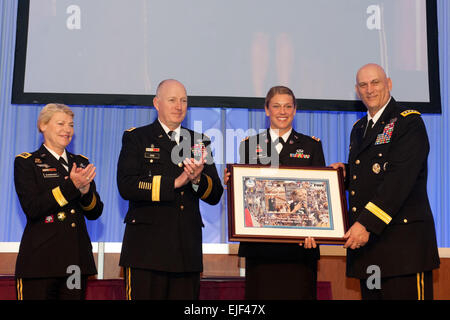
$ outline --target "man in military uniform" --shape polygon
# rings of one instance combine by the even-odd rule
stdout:
[[[217,204],[222,196],[223,189],[210,153],[209,140],[206,136],[181,127],[187,108],[187,97],[185,87],[177,80],[164,80],[158,87],[153,103],[158,112],[158,119],[150,125],[130,129],[124,132],[118,164],[117,181],[120,194],[124,199],[129,200],[129,207],[125,220],[126,226],[119,265],[124,266],[127,299],[197,299],[199,293],[200,273],[203,269],[202,258],[202,220],[199,209],[199,199],[211,205]]]
[[[439,261],[434,222],[427,195],[427,159],[429,151],[429,143],[424,123],[418,111],[401,108],[390,94],[392,83],[380,66],[373,64],[364,65],[358,72],[356,79],[356,92],[367,108],[368,114],[354,124],[351,134],[348,164],[336,163],[332,167],[342,167],[346,169],[346,182],[349,192],[349,220],[351,227],[346,234],[347,262],[347,276],[360,279],[362,299],[432,299],[433,293],[432,270],[439,267]],[[380,283],[370,278],[374,270],[379,270],[381,278]]]

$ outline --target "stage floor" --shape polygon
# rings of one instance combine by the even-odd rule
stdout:
[[[200,300],[244,300],[245,283],[244,278],[207,278],[201,280],[200,295]],[[125,300],[125,289],[123,279],[109,279],[103,280],[89,279],[86,295],[86,300]],[[16,300],[15,282],[13,277],[10,276],[0,277],[0,300]],[[318,300],[332,300],[331,282],[318,282],[317,289]]]

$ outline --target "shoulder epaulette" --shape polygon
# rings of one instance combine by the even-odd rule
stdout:
[[[318,138],[314,136],[310,137],[318,142],[320,142],[320,138]]]
[[[23,153],[17,155],[16,157],[21,157],[25,159],[29,158],[32,154],[27,152],[23,152]]]
[[[402,112],[401,111],[401,115],[404,117],[405,117],[412,114],[416,114],[421,115],[421,113],[419,111],[415,110],[407,110]]]
[[[79,154],[77,155],[87,160],[89,160],[87,157],[81,154]]]
[[[359,119],[353,123],[352,127],[353,127],[363,118]]]
[[[130,132],[136,129],[136,127],[132,127],[126,130],[124,131]]]

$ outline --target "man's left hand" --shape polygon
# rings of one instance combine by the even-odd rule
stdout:
[[[343,248],[357,249],[363,246],[368,242],[370,234],[364,226],[358,222],[355,222],[352,226],[347,232],[344,236],[344,240],[345,238],[347,240]]]

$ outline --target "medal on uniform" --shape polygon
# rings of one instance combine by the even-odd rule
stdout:
[[[309,154],[305,154],[303,149],[298,149],[297,148],[296,153],[290,153],[290,157],[293,158],[309,159],[310,157],[310,155]]]
[[[59,212],[57,215],[57,217],[59,221],[63,221],[65,220],[66,216],[65,212]]]
[[[394,118],[390,120],[390,121],[384,128],[382,133],[377,135],[377,138],[375,142],[375,145],[385,144],[390,142],[393,132],[395,124],[395,123],[397,120],[397,118]]]
[[[375,174],[379,174],[381,170],[381,168],[380,164],[377,163],[373,164],[372,169],[372,170]]]
[[[53,215],[50,215],[45,218],[45,223],[52,223],[54,222]]]

